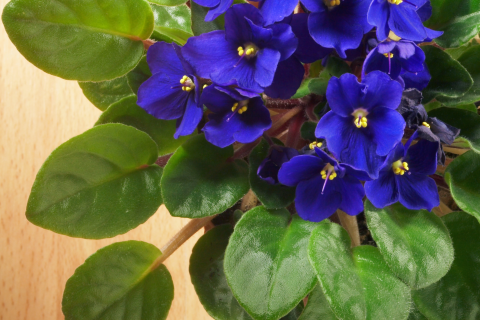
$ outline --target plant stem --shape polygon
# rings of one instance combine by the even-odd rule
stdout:
[[[216,217],[216,215],[212,216],[206,217],[205,218],[193,219],[178,232],[174,237],[170,239],[168,243],[161,248],[162,255],[156,259],[152,266],[152,270],[159,266],[172,254],[192,236],[198,231],[207,225],[210,221]]]
[[[359,231],[356,216],[351,216],[340,210],[337,210],[338,216],[340,220],[341,224],[346,230],[350,236],[351,240],[351,244],[352,248],[361,245]]]
[[[460,155],[461,155],[469,151],[470,149],[457,148],[445,146],[443,146],[444,151],[455,154]]]
[[[267,134],[271,135],[273,134],[292,118],[303,110],[303,106],[296,106],[281,116],[272,126],[267,132]]]
[[[245,212],[253,208],[257,205],[258,201],[258,199],[251,189],[250,189],[244,197],[243,197],[240,208],[243,212]]]
[[[303,115],[304,114],[300,113],[298,114],[292,118],[289,124],[288,130],[288,134],[287,136],[285,145],[288,147],[294,148],[296,149],[298,144],[300,140],[300,130],[305,120]]]
[[[437,207],[433,208],[433,212],[439,217],[441,217],[448,214],[449,213],[453,212],[446,204],[441,201],[440,200],[440,205]]]

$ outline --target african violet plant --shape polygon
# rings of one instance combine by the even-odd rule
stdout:
[[[217,320],[338,319],[480,319],[480,119],[477,110],[480,98],[480,48],[477,35],[480,27],[480,2],[476,0],[299,0],[261,0],[248,3],[229,0],[87,0],[11,0],[1,15],[8,35],[25,58],[44,71],[69,80],[77,80],[88,99],[103,112],[93,128],[56,148],[37,174],[25,213],[31,223],[67,236],[94,239],[113,237],[143,224],[164,203],[172,216],[193,219],[162,249],[140,241],[119,242],[103,248],[86,260],[67,282],[62,303],[65,319],[166,319],[173,297],[173,281],[163,262],[192,235],[204,227],[206,232],[195,245],[190,260],[191,279],[203,307]]]

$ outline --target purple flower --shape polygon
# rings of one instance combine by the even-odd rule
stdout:
[[[137,104],[144,109],[150,114],[159,119],[170,120],[177,119],[177,129],[174,136],[175,138],[193,133],[203,116],[203,108],[200,100],[201,90],[201,84],[194,70],[190,64],[184,60],[179,47],[175,44],[170,44],[163,42],[158,42],[151,46],[147,53],[147,61],[150,69],[153,75],[141,85],[138,91],[138,99]]]
[[[227,10],[225,18],[225,31],[216,31],[189,38],[182,50],[185,59],[194,65],[200,77],[209,78],[214,82],[222,85],[228,83],[235,79],[240,87],[260,92],[272,84],[278,64],[287,59],[293,54],[297,46],[298,41],[288,24],[281,23],[265,27],[265,22],[258,9],[249,4],[238,4]]]
[[[268,157],[264,159],[258,168],[257,175],[263,180],[270,184],[274,185],[279,183],[278,178],[278,174],[279,170],[283,163],[287,162],[294,157],[299,155],[299,153],[296,149],[275,145],[271,146],[271,151]]]
[[[421,140],[417,144],[410,146],[413,136],[404,146],[400,143],[391,151],[387,157],[377,180],[365,182],[365,190],[367,197],[375,207],[380,208],[390,205],[398,201],[407,208],[412,210],[427,209],[430,211],[435,207],[439,205],[439,197],[435,181],[427,176],[435,173],[437,166],[437,157],[438,143],[425,140]]]
[[[417,72],[408,72],[403,70],[398,79],[399,81],[403,81],[404,87],[406,89],[414,88],[420,90],[422,90],[426,88],[431,79],[431,76],[428,70],[426,63],[424,63],[423,66],[424,67],[423,71]]]
[[[334,48],[342,58],[346,58],[345,50],[358,48],[362,40],[364,34],[371,30],[372,26],[367,22],[367,12],[371,0],[331,0],[327,1],[319,0],[301,0],[306,8],[311,11],[308,21],[308,27],[311,35],[317,43],[326,48]]]
[[[326,96],[331,110],[321,118],[317,126],[315,134],[317,138],[325,138],[329,149],[340,161],[367,172],[371,178],[376,178],[385,157],[396,144],[401,141],[405,125],[403,117],[395,110],[400,103],[402,95],[402,86],[387,75],[379,71],[373,71],[365,76],[360,84],[353,74],[345,74],[338,78],[332,77],[328,85]]]
[[[264,105],[263,100],[256,94],[243,89],[217,85],[213,84],[205,88],[202,97],[202,101],[212,113],[208,115],[209,119],[203,129],[205,133],[206,140],[215,145],[222,148],[230,145],[237,141],[241,143],[249,143],[254,141],[260,137],[264,131],[270,128],[272,124],[269,111]]]
[[[281,183],[288,186],[297,186],[296,191],[295,206],[300,217],[305,220],[316,222],[322,221],[332,215],[338,208],[350,215],[356,215],[363,211],[363,203],[362,199],[365,194],[364,189],[359,179],[368,179],[367,174],[357,170],[346,164],[340,164],[320,149],[315,148],[316,155],[300,155],[283,164],[278,174],[278,178]]]
[[[211,21],[215,19],[225,12],[233,4],[233,0],[194,0],[194,2],[202,6],[211,8],[210,9],[205,17],[205,21]]]
[[[409,41],[395,41],[387,40],[387,41],[379,43],[368,55],[365,61],[362,76],[376,70],[382,71],[389,74],[392,79],[396,80],[402,72],[409,72],[416,73],[424,70],[425,53],[414,43]]]
[[[423,41],[426,39],[435,39],[444,33],[432,30],[423,26],[422,19],[429,15],[429,0],[373,0],[368,11],[368,22],[372,25],[377,27],[377,38],[381,41],[386,40],[389,36],[396,40],[403,39],[413,41]]]

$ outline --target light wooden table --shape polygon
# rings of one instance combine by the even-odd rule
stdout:
[[[61,309],[61,302],[65,283],[79,265],[99,248],[115,242],[133,239],[146,241],[160,248],[183,226],[187,223],[186,219],[172,218],[163,207],[143,225],[123,235],[110,239],[96,241],[70,238],[36,227],[27,221],[24,214],[29,193],[37,172],[48,155],[60,144],[92,127],[100,113],[83,95],[77,83],[73,81],[67,81],[47,74],[32,65],[24,59],[9,40],[0,22],[0,320],[51,320],[64,319]],[[200,304],[190,281],[188,266],[192,247],[201,234],[197,234],[167,260],[166,264],[172,275],[175,287],[175,296],[168,320],[196,320],[211,319]],[[8,0],[0,0],[0,6],[2,10]]]

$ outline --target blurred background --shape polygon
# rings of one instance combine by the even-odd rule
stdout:
[[[50,153],[62,143],[92,127],[101,113],[83,95],[77,82],[64,80],[44,73],[24,59],[7,37],[3,24],[0,23],[0,320],[57,320],[64,319],[61,309],[61,303],[65,283],[86,258],[102,247],[115,242],[129,240],[142,240],[153,244],[160,248],[179,230],[186,224],[189,220],[171,217],[163,205],[146,223],[124,235],[99,241],[70,238],[36,227],[25,219],[25,210],[29,193],[37,172]],[[198,320],[211,319],[200,304],[190,280],[188,269],[192,247],[204,231],[200,231],[165,262],[172,276],[175,288],[175,296],[168,320],[193,319]],[[0,12],[6,4],[8,0],[0,0]]]

